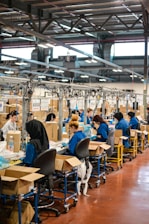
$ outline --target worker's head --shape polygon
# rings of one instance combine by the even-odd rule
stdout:
[[[131,111],[127,113],[129,114],[128,115],[130,119],[134,117],[135,115],[135,113]]]
[[[53,113],[51,113],[47,115],[46,120],[47,121],[54,121],[56,119],[56,115]]]
[[[7,113],[6,119],[11,119],[12,122],[16,122],[17,120],[17,115],[19,114],[18,111],[14,110],[12,111],[8,114]]]
[[[78,115],[74,114],[73,113],[70,121],[69,124],[70,133],[73,133],[78,130],[79,126],[79,124],[78,119],[79,119]]]
[[[119,121],[122,119],[123,119],[123,114],[120,112],[118,112],[114,114],[114,118]]]

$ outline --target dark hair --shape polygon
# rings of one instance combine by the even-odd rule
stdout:
[[[107,111],[106,107],[104,110],[106,116]],[[100,109],[101,114],[103,111],[102,106]]]
[[[147,110],[149,110],[149,107],[147,107]]]
[[[114,118],[115,118],[119,121],[123,118],[123,114],[120,112],[118,112],[114,114]]]
[[[129,113],[128,111],[128,116],[132,117],[131,118],[135,116],[135,113],[130,111]]]
[[[105,123],[104,119],[100,116],[99,115],[95,115],[92,120],[93,122],[100,123]]]
[[[18,111],[14,110],[12,111],[6,115],[6,119],[7,121],[10,117],[10,116],[14,117],[12,116],[17,116],[19,114]]]
[[[51,113],[47,115],[46,120],[47,121],[51,121],[56,118],[56,115],[53,113]]]

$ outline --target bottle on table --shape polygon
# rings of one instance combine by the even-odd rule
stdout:
[[[8,149],[13,152],[14,150],[14,141],[13,136],[10,136],[8,144]]]

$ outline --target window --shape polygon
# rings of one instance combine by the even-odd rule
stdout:
[[[26,48],[18,48],[6,49],[2,49],[1,52],[3,54],[9,55],[22,58],[27,59],[31,59],[31,55],[32,51],[36,48],[30,47]],[[15,58],[6,57],[2,55],[1,59],[2,61],[5,60],[15,60]]]

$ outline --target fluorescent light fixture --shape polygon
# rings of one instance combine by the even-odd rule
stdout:
[[[54,72],[59,73],[64,73],[64,71],[59,69],[55,69]]]
[[[44,48],[54,47],[55,46],[49,43],[39,43],[38,46]]]
[[[122,72],[122,69],[116,68],[111,70],[114,72]]]
[[[15,62],[16,65],[28,65],[28,63],[24,62]]]
[[[94,59],[88,59],[86,60],[85,61],[85,62],[90,63],[96,63],[98,62]]]
[[[82,75],[79,77],[84,78],[89,78],[89,76],[87,75]]]
[[[131,78],[137,78],[137,75],[131,74],[133,75],[130,75]]]
[[[45,75],[41,75],[37,77],[40,79],[43,79],[47,77]]]
[[[63,79],[60,81],[64,82],[68,82],[70,80],[66,79]]]
[[[106,79],[102,78],[104,79],[100,78],[102,79],[99,79],[99,81],[104,82],[106,82]]]
[[[1,36],[12,37],[12,34],[2,32],[0,35]]]
[[[144,79],[142,77],[141,81],[144,82]]]
[[[3,72],[6,74],[14,74],[14,71],[8,70]]]

